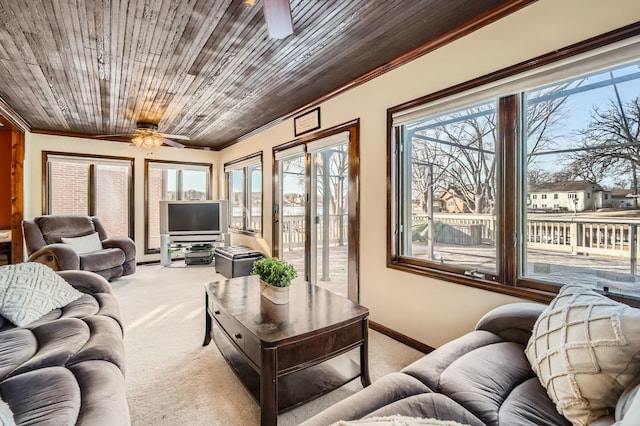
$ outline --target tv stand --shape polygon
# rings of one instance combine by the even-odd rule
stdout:
[[[215,245],[229,245],[230,236],[227,232],[226,234],[198,235],[178,235],[161,234],[161,265],[166,267],[171,266],[172,262],[170,249],[178,247],[188,249],[185,258],[185,264],[206,264],[210,263],[212,259],[213,249]]]

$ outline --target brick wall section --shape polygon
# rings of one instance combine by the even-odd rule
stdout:
[[[49,214],[81,214],[85,215],[89,213],[88,191],[89,179],[89,164],[52,162],[50,165],[50,186],[51,190],[49,195],[50,207]]]
[[[96,168],[96,210],[95,214],[101,221],[104,226],[108,236],[129,236],[129,231],[128,227],[129,221],[129,190],[134,190],[129,188],[129,167],[106,165],[98,165]]]
[[[128,198],[129,170],[127,166],[97,165],[96,170],[96,210],[95,215],[99,217],[105,228],[108,236],[129,236]],[[89,214],[89,164],[53,162],[50,165],[50,214],[76,214],[85,215]]]

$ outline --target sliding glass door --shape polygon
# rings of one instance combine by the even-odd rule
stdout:
[[[343,137],[322,139],[309,145],[311,161],[311,201],[309,205],[311,212],[310,277],[311,282],[346,297],[348,288],[348,205],[349,183],[348,175],[349,165],[349,155],[348,134],[346,141]]]
[[[275,252],[278,257],[294,265],[298,273],[298,278],[327,289],[357,302],[358,272],[357,237],[358,233],[357,214],[356,210],[358,194],[357,170],[353,170],[352,163],[357,158],[351,150],[356,146],[356,131],[346,130],[275,152],[275,165],[277,184],[275,188],[274,222]]]
[[[280,157],[278,161],[279,180],[280,184],[278,202],[280,226],[279,239],[279,258],[290,263],[297,269],[298,279],[307,280],[306,265],[306,205],[307,196],[305,179],[306,175],[306,155],[303,149],[298,149]]]

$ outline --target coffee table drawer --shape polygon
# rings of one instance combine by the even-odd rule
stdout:
[[[285,345],[278,348],[278,370],[285,370],[303,365],[310,362],[326,359],[351,347],[354,347],[362,343],[365,338],[362,321],[358,321],[338,329],[327,331],[321,334]]]
[[[260,345],[259,340],[234,318],[218,305],[215,301],[211,301],[210,308],[214,318],[219,325],[231,339],[251,361],[258,365],[260,360]]]
[[[235,343],[242,348],[243,346],[242,341],[244,328],[232,317],[224,310],[214,302],[212,304],[212,310],[213,316],[225,333],[230,336]]]

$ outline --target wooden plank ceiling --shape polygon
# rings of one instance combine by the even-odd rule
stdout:
[[[155,122],[163,132],[190,136],[189,146],[217,149],[229,144],[253,130],[302,107],[436,37],[473,20],[481,14],[520,1],[500,0],[439,0],[319,1],[291,0],[294,34],[282,40],[269,39],[260,1],[251,6],[237,0],[0,0],[0,98],[31,126],[32,130],[83,135],[125,133],[134,129],[136,120]]]

